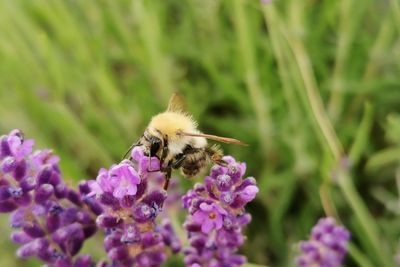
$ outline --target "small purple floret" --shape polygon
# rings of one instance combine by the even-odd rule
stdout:
[[[209,233],[212,229],[218,230],[222,228],[223,224],[223,215],[227,215],[227,211],[226,211],[221,207],[218,205],[214,203],[210,204],[204,202],[199,205],[199,210],[196,211],[193,215],[193,221],[196,223],[201,225],[201,229],[203,233]]]

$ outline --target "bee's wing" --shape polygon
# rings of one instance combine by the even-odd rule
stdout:
[[[183,95],[177,92],[175,92],[171,97],[168,104],[167,111],[178,112],[185,112],[186,110],[186,106],[185,101]]]
[[[234,144],[245,146],[247,146],[247,144],[237,139],[225,137],[221,137],[219,136],[201,133],[193,133],[179,132],[179,134],[186,136],[199,137],[203,137],[208,139],[217,141],[225,143]]]

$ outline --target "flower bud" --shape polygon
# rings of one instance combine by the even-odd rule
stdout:
[[[60,226],[60,216],[57,214],[49,214],[46,218],[46,227],[49,233],[52,233],[57,230]]]
[[[52,171],[50,166],[46,166],[38,173],[37,178],[37,180],[38,184],[45,184],[49,183],[52,172]]]
[[[59,199],[62,199],[66,197],[68,193],[68,189],[66,185],[64,183],[61,183],[57,184],[54,188],[55,192],[55,196]]]
[[[9,190],[9,186],[0,186],[0,202],[3,201],[7,200],[8,199],[12,196]]]
[[[44,250],[49,246],[49,242],[47,239],[43,238],[38,238],[24,245],[18,249],[16,253],[17,257],[22,258],[24,259],[38,254],[40,252],[38,251]]]
[[[52,234],[52,240],[56,242],[58,244],[62,245],[68,241],[69,239],[73,239],[78,236],[83,236],[82,228],[81,224],[77,223],[73,223],[73,224],[62,227]]]
[[[7,213],[13,211],[18,207],[15,203],[15,202],[11,200],[8,200],[0,202],[0,213]]]
[[[27,226],[24,226],[23,228],[24,232],[28,235],[33,238],[36,238],[45,236],[45,232],[44,231],[38,223],[34,222]]]
[[[21,160],[17,162],[16,161],[15,169],[14,167],[13,173],[13,177],[14,177],[16,181],[18,181],[22,180],[25,176],[27,171],[27,167],[26,162],[25,160]]]
[[[122,246],[123,244],[121,238],[122,237],[118,234],[111,234],[107,236],[106,236],[104,240],[104,245],[105,249],[107,252],[116,247]]]
[[[102,214],[98,218],[97,216],[96,222],[99,227],[106,228],[111,228],[115,227],[122,222],[119,218],[114,216]]]
[[[0,168],[0,170],[5,173],[9,173],[14,171],[16,167],[17,164],[15,158],[10,156],[5,158],[1,161]]]
[[[90,267],[94,265],[94,264],[90,256],[88,255],[82,255],[77,257],[73,265],[73,267]]]
[[[82,205],[81,198],[79,194],[80,193],[78,193],[73,190],[69,190],[67,194],[67,196],[68,200],[69,200],[73,203],[78,206],[81,206]]]
[[[11,155],[11,151],[10,147],[8,143],[7,136],[2,135],[0,141],[0,158],[5,158],[3,157],[9,156]]]
[[[24,192],[28,192],[34,189],[37,185],[36,179],[34,177],[30,176],[20,181],[20,186]]]
[[[88,181],[81,181],[78,186],[79,187],[79,191],[82,195],[86,195],[90,193],[91,191],[91,190],[87,182]]]
[[[36,203],[41,204],[48,200],[53,194],[54,193],[54,189],[52,185],[50,184],[41,184],[39,188],[36,190],[34,199]]]
[[[108,252],[108,255],[111,260],[118,261],[123,261],[128,259],[129,257],[129,253],[126,247],[122,246],[117,247],[113,248]]]
[[[21,244],[25,244],[30,242],[34,239],[28,235],[23,231],[14,231],[16,232],[12,232],[10,238],[14,243]]]

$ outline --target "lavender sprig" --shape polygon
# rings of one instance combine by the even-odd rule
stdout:
[[[183,207],[189,211],[189,215],[186,220],[184,226],[188,234],[190,247],[185,249],[185,264],[192,267],[209,266],[215,267],[224,266],[239,266],[246,262],[246,257],[236,254],[237,250],[243,243],[245,238],[242,233],[243,227],[249,223],[251,219],[250,214],[246,213],[244,208],[247,203],[254,199],[259,190],[253,177],[243,178],[246,167],[244,163],[236,162],[234,158],[227,156],[222,159],[227,162],[227,166],[214,166],[211,170],[210,176],[205,177],[204,184],[196,184],[193,190],[190,190],[182,199]]]
[[[90,237],[96,232],[95,217],[101,211],[101,207],[93,201],[87,205],[83,203],[79,193],[69,188],[63,183],[58,164],[59,158],[49,150],[44,150],[32,152],[34,140],[25,140],[19,130],[12,130],[10,134],[0,137],[0,212],[6,213],[11,212],[10,223],[15,230],[11,235],[11,240],[21,246],[15,254],[22,259],[34,256],[51,266],[77,266],[82,267],[91,266],[92,261],[88,255],[76,256],[86,239]]]
[[[347,252],[347,248],[350,237],[350,234],[348,230],[342,226],[338,226],[333,218],[329,217],[320,219],[318,223],[312,228],[310,239],[307,241],[300,242],[300,249],[302,254],[296,258],[296,262],[299,267],[310,267],[314,266],[329,267],[340,267]]]
[[[137,147],[132,150],[132,161],[125,160],[107,170],[101,169],[95,181],[88,181],[91,191],[88,196],[96,196],[104,208],[104,213],[97,218],[97,225],[106,231],[104,245],[110,259],[118,266],[134,266],[147,267],[160,266],[166,259],[166,246],[170,246],[173,252],[179,252],[180,246],[168,221],[164,221],[162,225],[157,225],[156,218],[161,212],[168,193],[156,182],[164,178],[164,174],[155,170],[159,170],[160,166],[159,160],[155,157],[151,158],[145,156],[141,148]]]

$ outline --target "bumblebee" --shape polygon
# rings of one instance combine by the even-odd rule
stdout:
[[[166,173],[166,178],[163,189],[167,190],[172,170],[175,169],[180,169],[183,176],[190,178],[202,172],[210,162],[221,165],[225,164],[222,158],[223,154],[218,145],[208,145],[207,139],[231,144],[246,145],[246,144],[237,139],[217,136],[203,133],[198,130],[198,125],[191,115],[186,112],[184,106],[182,96],[176,92],[170,99],[167,110],[152,117],[150,122],[143,134],[136,143],[132,144],[125,157],[133,147],[140,146],[146,155],[150,157],[157,157],[160,161],[161,171]]]

